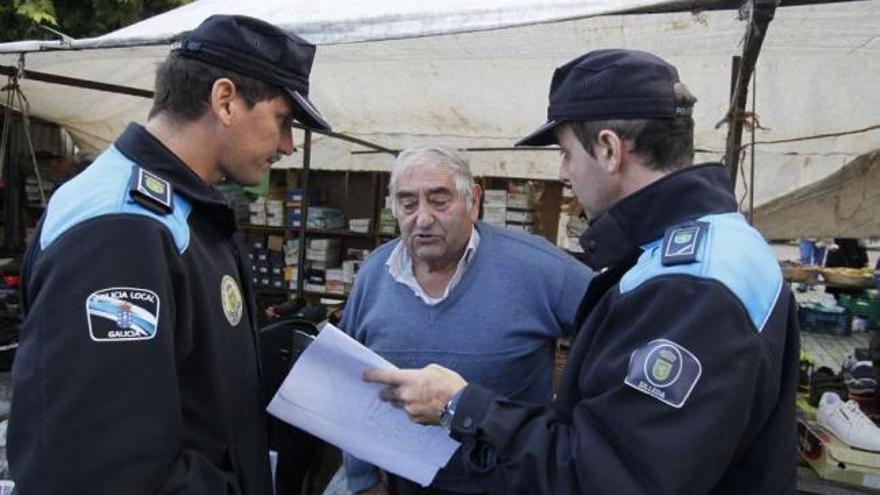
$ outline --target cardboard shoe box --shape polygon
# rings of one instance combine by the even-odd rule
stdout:
[[[507,204],[507,190],[503,189],[488,189],[483,191],[483,202],[484,206],[506,208]]]
[[[815,423],[798,419],[797,427],[798,433],[798,453],[821,478],[859,487],[867,488],[880,492],[880,453],[854,449],[843,443],[832,434]]]

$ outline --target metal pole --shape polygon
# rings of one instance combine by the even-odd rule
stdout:
[[[751,9],[749,13],[749,21],[746,32],[741,64],[736,72],[736,76],[733,94],[731,98],[730,108],[725,119],[728,125],[724,163],[729,169],[731,182],[735,189],[742,135],[742,115],[747,102],[748,86],[768,27],[774,16],[779,0],[751,0],[747,6]]]
[[[64,76],[28,70],[24,70],[20,73],[24,79],[87,89],[148,98],[153,98],[154,91],[139,88],[135,88]],[[11,66],[0,65],[0,75],[12,76],[18,73],[18,69]]]
[[[755,115],[756,115],[756,98],[757,94],[756,81],[756,70],[752,75],[752,102],[751,111],[752,115],[750,161],[749,197],[749,213],[748,217],[750,225],[753,225],[754,207],[755,173],[755,138],[757,122]]]
[[[306,268],[305,266],[306,258],[306,234],[308,218],[309,196],[309,177],[311,153],[311,130],[305,128],[304,132],[302,181],[301,185],[302,193],[298,251],[297,290],[297,295],[302,298],[304,295],[304,284]]]

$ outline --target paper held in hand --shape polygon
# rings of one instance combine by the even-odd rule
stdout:
[[[362,373],[369,368],[397,368],[356,341],[331,324],[326,324],[317,337],[300,356],[268,406],[267,411],[274,416],[314,435],[361,459],[389,472],[426,486],[432,481],[438,470],[446,465],[460,444],[449,437],[446,431],[438,426],[422,426],[410,421],[404,411],[380,399],[379,393],[383,386],[362,381]]]

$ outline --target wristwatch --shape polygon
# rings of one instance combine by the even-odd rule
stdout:
[[[440,413],[439,418],[439,423],[447,432],[451,432],[452,423],[454,418],[458,401],[464,389],[462,389],[453,395]]]

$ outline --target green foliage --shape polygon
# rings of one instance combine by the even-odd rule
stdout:
[[[46,25],[75,38],[84,38],[98,36],[155,15],[188,3],[193,0],[0,0],[0,41],[12,41],[26,39],[52,39],[57,37],[37,26]]]
[[[57,23],[54,6],[51,0],[14,0],[15,13],[37,24],[44,23],[56,25]]]

